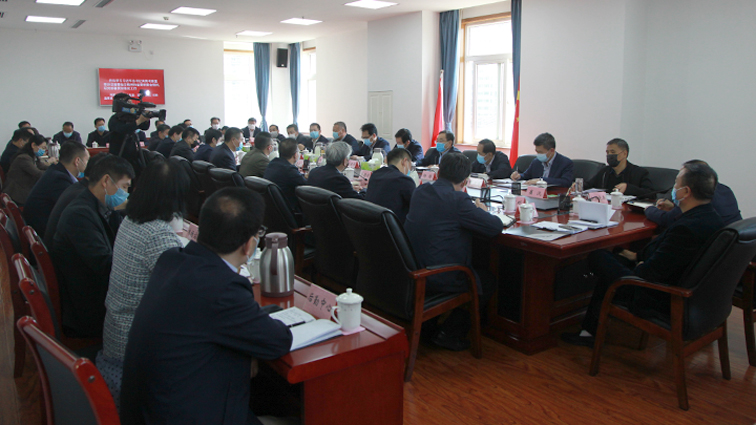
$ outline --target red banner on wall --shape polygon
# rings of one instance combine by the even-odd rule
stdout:
[[[148,90],[150,95],[146,95],[143,100],[158,105],[165,105],[164,77],[164,70],[160,69],[116,69],[98,68],[98,74],[99,96],[101,106],[112,105],[112,99],[114,95],[123,92],[128,94],[133,97],[138,97],[140,90]]]

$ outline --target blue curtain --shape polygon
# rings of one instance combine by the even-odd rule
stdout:
[[[270,82],[270,43],[254,43],[253,47],[254,51],[254,57],[256,88],[259,108],[262,116],[261,125],[262,131],[268,131],[268,127],[266,119],[267,106],[268,102]]]
[[[300,43],[289,44],[289,67],[290,75],[291,95],[292,103],[293,123],[298,126],[299,100],[301,75],[300,58]]]
[[[517,99],[517,95],[519,90],[520,74],[521,46],[521,16],[522,0],[511,0],[511,14],[513,50],[513,82],[515,102]]]
[[[459,34],[460,22],[459,9],[440,13],[440,39],[441,61],[441,68],[444,72],[443,89],[444,125],[446,130],[451,130],[451,124],[453,120],[457,101],[458,72],[459,58]]]

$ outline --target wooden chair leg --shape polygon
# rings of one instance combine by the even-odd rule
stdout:
[[[24,368],[25,362],[26,344],[20,331],[14,325],[14,352],[15,356],[14,365],[14,378],[18,378],[22,376]]]
[[[646,349],[647,347],[648,342],[649,338],[649,334],[647,332],[641,331],[642,332],[638,346],[638,350],[642,351]]]
[[[473,356],[478,359],[482,358],[482,343],[481,332],[480,319],[479,300],[477,296],[473,296],[471,303],[472,309],[473,310],[471,315],[472,323],[472,343],[471,347]]]
[[[407,382],[411,381],[418,350],[420,339],[422,323],[422,318],[420,314],[415,313],[415,317],[413,317],[412,323],[410,329],[408,329],[409,347],[409,354],[407,360],[405,371],[404,381]]]
[[[594,348],[591,363],[589,367],[589,375],[594,376],[598,374],[601,353],[605,340],[606,332],[609,320],[609,307],[605,305],[602,309],[597,330],[595,337]]]
[[[682,341],[677,342],[670,342],[671,347],[670,347],[673,352],[673,366],[677,391],[679,407],[682,409],[687,411],[689,408],[685,375],[685,361],[682,346]]]
[[[730,365],[728,344],[727,323],[725,322],[722,326],[723,331],[723,335],[719,338],[718,343],[719,355],[723,378],[727,380],[731,380],[731,372]]]
[[[743,308],[743,317],[745,333],[746,345],[748,356],[750,366],[756,366],[756,338],[754,330],[754,318],[753,309],[747,308]]]

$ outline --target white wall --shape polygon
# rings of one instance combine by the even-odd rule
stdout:
[[[158,107],[167,109],[167,123],[174,124],[190,118],[201,132],[209,126],[210,117],[224,115],[223,43],[210,41],[139,37],[142,41],[143,53],[130,53],[127,49],[129,37],[4,29],[0,29],[0,91],[2,98],[0,105],[0,129],[6,137],[0,138],[0,144],[4,145],[19,121],[28,119],[43,135],[50,136],[60,131],[63,121],[72,121],[83,137],[92,130],[94,118],[100,116],[107,118],[111,115],[110,108],[98,106],[97,68],[132,68],[165,69],[166,105]]]
[[[270,49],[271,59],[271,82],[269,103],[267,117],[268,124],[277,124],[281,132],[286,134],[286,126],[293,123],[290,77],[290,67],[280,68],[277,67],[277,51],[280,47],[288,50],[288,44],[282,43],[271,43]],[[301,127],[303,123],[299,123],[300,131],[307,133],[309,123],[305,123],[306,128]]]
[[[438,83],[441,66],[439,24],[439,13],[423,11],[422,16],[422,120],[421,133],[418,134],[413,131],[413,137],[423,145],[424,150],[430,149],[436,105],[438,94]]]

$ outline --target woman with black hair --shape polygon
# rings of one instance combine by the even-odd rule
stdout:
[[[47,142],[45,138],[35,134],[28,143],[21,147],[12,160],[7,176],[5,184],[5,192],[19,205],[23,205],[32,189],[48,167],[52,164],[57,163],[57,158],[52,158],[47,161],[40,159],[44,155],[47,148]]]

